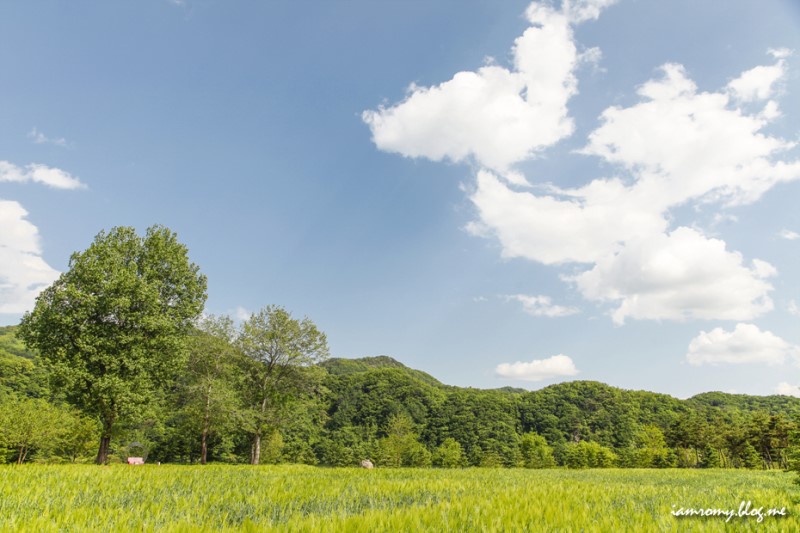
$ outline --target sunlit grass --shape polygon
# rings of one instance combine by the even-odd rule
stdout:
[[[455,470],[409,469],[386,470],[332,469],[298,466],[113,466],[109,467],[24,465],[0,467],[0,531],[323,531],[654,531],[800,531],[800,494],[789,473],[719,470],[529,470],[477,469]],[[724,517],[673,517],[670,512],[680,507],[738,509],[740,502],[750,500],[753,507],[786,507],[788,518],[732,518],[727,525]]]

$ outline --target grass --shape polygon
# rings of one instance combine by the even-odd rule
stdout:
[[[790,473],[776,472],[717,470],[515,470],[493,469],[442,470],[424,469],[331,469],[300,466],[157,466],[25,465],[0,467],[0,531],[173,531],[178,532],[201,531],[364,531],[588,531],[800,531],[800,494]],[[740,502],[750,500],[753,508],[786,508],[787,517],[733,518],[726,524],[725,517],[674,517],[670,512],[679,508],[714,508],[738,510]]]

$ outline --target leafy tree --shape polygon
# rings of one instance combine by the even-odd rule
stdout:
[[[596,442],[581,441],[567,444],[565,452],[565,465],[571,468],[606,468],[615,466],[617,460],[617,456],[610,448],[603,446]]]
[[[238,406],[234,383],[238,355],[233,345],[235,338],[235,330],[233,322],[229,317],[206,316],[198,322],[196,331],[190,336],[188,363],[181,389],[181,400],[187,420],[200,439],[200,464],[207,464],[209,439],[214,437],[220,431],[224,432],[231,429],[238,413]]]
[[[98,234],[88,250],[74,253],[70,259],[68,271],[40,294],[33,311],[25,314],[18,332],[28,347],[39,351],[50,372],[52,385],[71,403],[87,413],[98,417],[103,426],[96,463],[107,462],[112,431],[116,422],[145,404],[159,400],[159,391],[171,382],[185,360],[185,339],[192,322],[202,311],[206,295],[206,279],[189,259],[186,247],[178,242],[176,234],[161,226],[152,226],[142,238],[131,227],[120,227]]]
[[[717,468],[721,466],[720,462],[720,458],[718,450],[714,448],[708,443],[702,450],[702,459],[701,466],[705,468]]]
[[[741,454],[744,468],[755,469],[762,468],[763,461],[754,446],[747,441],[743,446]]]
[[[243,325],[236,344],[245,356],[241,388],[243,396],[246,429],[251,436],[250,453],[250,464],[260,464],[262,437],[270,434],[286,421],[290,412],[289,408],[299,395],[317,386],[322,378],[319,367],[311,366],[328,357],[327,338],[308,317],[301,320],[294,319],[288,311],[278,306],[268,306],[250,317]]]
[[[543,437],[534,433],[526,433],[520,440],[520,450],[522,458],[522,465],[526,468],[549,468],[555,466],[555,463],[552,446],[551,448]]]
[[[386,432],[387,436],[379,441],[378,450],[378,465],[392,467],[409,466],[418,467],[431,466],[432,457],[430,452],[417,440],[418,436],[412,420],[408,415],[401,414],[393,417],[390,421]]]
[[[432,462],[434,466],[446,468],[455,468],[465,466],[465,459],[462,447],[454,438],[446,438],[438,448],[433,452]]]
[[[6,448],[13,449],[16,454],[16,464],[24,463],[30,451],[53,446],[55,440],[61,431],[60,424],[60,410],[55,406],[42,399],[18,398],[7,398],[0,406],[0,440]]]

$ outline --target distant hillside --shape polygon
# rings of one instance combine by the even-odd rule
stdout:
[[[41,367],[36,365],[35,355],[26,349],[24,345],[15,335],[16,326],[1,326],[0,331],[0,394],[11,392],[34,397],[42,397],[47,396],[46,377]]]
[[[706,392],[694,396],[688,399],[687,403],[699,406],[715,407],[725,411],[739,410],[748,412],[763,411],[771,413],[781,413],[800,418],[800,398],[782,395],[756,396],[718,392]]]
[[[381,356],[358,358],[359,359],[331,358],[321,363],[321,366],[327,370],[330,375],[348,375],[378,369],[392,368],[401,369],[409,375],[429,385],[437,387],[447,387],[432,376],[422,371],[409,368],[398,361],[388,356],[382,355]]]

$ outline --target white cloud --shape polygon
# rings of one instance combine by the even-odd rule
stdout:
[[[711,319],[748,320],[772,309],[774,304],[767,294],[773,287],[765,280],[778,272],[766,262],[755,260],[750,267],[744,266],[741,254],[727,251],[723,241],[707,238],[694,229],[681,227],[668,234],[661,234],[629,242],[619,253],[601,258],[592,269],[571,278],[585,297],[591,300],[607,301],[620,304],[611,314],[615,323],[622,324],[626,318],[683,320],[688,319]]]
[[[757,326],[750,324],[738,323],[733,331],[727,331],[720,328],[716,328],[709,332],[703,331],[690,342],[686,358],[691,365],[697,366],[705,364],[729,364],[762,363],[770,365],[782,364],[789,357],[797,357],[800,353],[800,347],[791,344],[779,337],[768,331],[761,331]]]
[[[781,382],[776,386],[774,390],[776,394],[783,395],[787,396],[800,397],[800,386],[792,385],[787,382]]]
[[[613,319],[620,325],[628,318],[661,320],[712,319],[749,320],[772,309],[770,277],[777,274],[772,265],[757,259],[746,261],[738,251],[727,250],[724,242],[687,227],[672,227],[674,209],[695,205],[735,206],[752,203],[777,184],[800,179],[800,162],[786,156],[797,144],[765,133],[764,129],[781,114],[776,99],[786,72],[787,49],[768,51],[776,62],[749,69],[715,92],[700,91],[681,64],[664,64],[657,76],[637,88],[638,100],[631,105],[607,107],[579,154],[597,157],[618,170],[615,176],[584,180],[585,185],[566,189],[548,185],[533,185],[513,165],[535,156],[574,131],[566,103],[577,93],[576,69],[580,63],[596,61],[602,54],[598,48],[578,52],[571,25],[596,18],[611,0],[562,1],[560,10],[534,1],[525,13],[532,25],[515,41],[513,70],[490,64],[474,72],[461,72],[445,83],[428,88],[412,86],[405,101],[362,114],[379,149],[408,156],[477,163],[475,186],[466,188],[478,217],[466,226],[471,234],[499,240],[504,258],[523,258],[548,265],[584,264],[586,271],[568,277],[587,299],[614,304]],[[714,220],[722,220],[725,214],[715,213]]]
[[[436,161],[445,159],[457,162],[472,159],[482,167],[491,169],[518,184],[520,175],[511,171],[514,164],[535,156],[537,152],[570,135],[575,128],[568,114],[567,102],[578,91],[574,72],[580,61],[570,24],[597,17],[601,9],[613,2],[606,0],[564,2],[562,12],[545,5],[534,3],[525,11],[531,25],[515,42],[513,48],[513,70],[492,64],[474,71],[459,72],[450,80],[432,87],[411,86],[405,100],[395,105],[363,112],[362,118],[370,127],[374,142],[379,149],[412,157],[423,157]],[[598,51],[592,51],[587,57],[598,58]]]
[[[466,227],[472,234],[499,239],[504,257],[522,257],[545,264],[588,263],[594,267],[572,278],[586,298],[619,304],[612,317],[619,324],[627,318],[682,320],[692,318],[749,320],[773,308],[767,293],[773,288],[764,280],[777,272],[769,264],[755,259],[748,268],[738,252],[725,250],[725,243],[684,227],[668,233],[670,209],[692,202],[721,202],[731,205],[753,202],[776,183],[800,178],[800,162],[771,161],[775,154],[790,148],[792,144],[759,133],[766,124],[764,117],[747,115],[730,105],[725,93],[700,93],[679,65],[666,65],[663,78],[647,82],[638,90],[644,100],[626,109],[613,107],[603,112],[603,124],[591,134],[583,153],[596,155],[626,170],[632,179],[627,183],[619,179],[596,179],[581,187],[567,190],[550,187],[543,193],[516,190],[487,171],[479,171],[471,197],[479,218]]]
[[[23,168],[15,165],[7,161],[0,160],[0,182],[34,182],[41,183],[54,188],[63,189],[72,189],[85,188],[85,184],[64,170],[40,164],[29,164]]]
[[[787,240],[795,240],[800,239],[800,234],[794,231],[786,229],[783,229],[783,230],[779,232],[779,237],[780,237]]]
[[[571,358],[563,354],[559,354],[546,359],[538,360],[533,360],[529,362],[501,363],[496,367],[495,372],[499,377],[511,379],[530,381],[539,381],[559,377],[563,377],[576,375],[578,371],[574,363]]]
[[[787,307],[788,312],[792,315],[795,316],[800,316],[800,308],[796,302],[796,301],[792,299],[789,303]]]
[[[32,139],[34,143],[39,144],[51,144],[62,147],[67,147],[69,144],[65,138],[51,138],[47,137],[44,133],[40,132],[35,126],[28,134],[28,138]]]
[[[572,23],[579,23],[590,20],[597,20],[602,10],[616,3],[617,0],[562,0],[562,11]]]
[[[761,65],[746,71],[727,85],[728,89],[734,97],[743,102],[751,102],[761,100],[766,100],[772,97],[775,92],[775,85],[786,75],[785,60],[786,55],[789,51],[785,49],[781,51],[771,50],[770,52],[778,61],[772,65]]]
[[[38,232],[37,228],[26,219],[28,213],[18,202],[0,199],[0,273],[0,314],[20,314],[32,308],[36,297],[40,291],[58,278],[59,272],[50,267],[42,258]]]
[[[558,264],[570,262],[592,263],[607,254],[618,250],[625,241],[657,233],[666,229],[667,223],[661,214],[639,203],[620,180],[596,180],[582,189],[563,191],[557,195],[538,195],[528,191],[515,191],[489,171],[478,171],[477,186],[470,198],[478,211],[479,220],[469,224],[466,229],[476,235],[497,237],[502,245],[502,256],[509,258],[520,257],[546,264]]]
[[[668,64],[662,67],[663,78],[646,82],[638,91],[644,100],[628,108],[611,107],[603,112],[601,126],[589,135],[589,143],[581,152],[598,156],[629,171],[636,180],[630,192],[650,204],[654,210],[663,211],[691,200],[739,205],[754,202],[775,184],[800,178],[800,161],[773,161],[774,156],[790,149],[795,144],[760,133],[769,121],[761,114],[750,115],[731,105],[729,96],[723,92],[711,93],[699,92],[681,65]]]
[[[547,296],[541,295],[534,296],[521,294],[516,295],[510,295],[506,297],[509,300],[514,300],[521,303],[525,312],[533,316],[541,316],[553,318],[569,316],[579,313],[579,308],[562,306],[553,304],[551,298]]]

